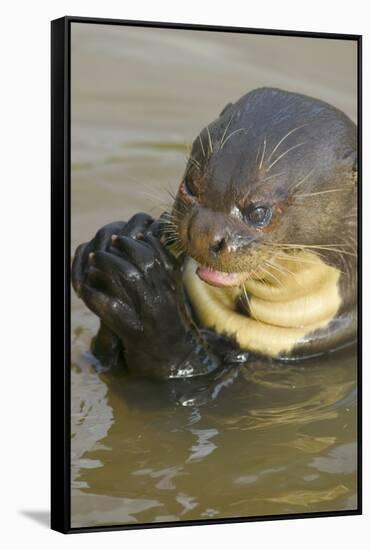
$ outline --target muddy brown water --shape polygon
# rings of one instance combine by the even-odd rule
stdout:
[[[214,401],[201,407],[178,407],[165,397],[161,385],[148,381],[126,382],[98,373],[87,350],[97,327],[97,320],[72,293],[72,411],[72,523],[74,527],[355,509],[357,484],[356,457],[356,359],[352,352],[302,364],[283,366],[251,364],[243,369],[240,378]],[[257,86],[274,86],[319,97],[343,109],[351,118],[356,119],[356,48],[353,42],[304,38],[290,38],[72,24],[72,248],[91,238],[99,227],[114,220],[124,220],[140,210],[159,215],[171,201],[168,190],[176,190],[185,167],[187,146],[205,124],[213,120],[225,105]]]

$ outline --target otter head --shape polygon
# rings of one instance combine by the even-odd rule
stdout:
[[[344,261],[344,252],[352,247],[356,201],[356,128],[349,118],[339,110],[323,102],[302,95],[274,89],[262,88],[248,93],[235,103],[228,105],[217,119],[202,131],[193,143],[189,160],[175,200],[172,216],[172,235],[176,234],[179,248],[199,263],[198,274],[204,281],[217,286],[236,286],[250,277],[263,279],[272,275],[271,264],[301,251],[316,253],[332,264]]]

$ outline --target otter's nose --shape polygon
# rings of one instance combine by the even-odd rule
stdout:
[[[219,260],[231,254],[236,253],[251,242],[252,236],[246,233],[244,226],[238,226],[235,221],[231,222],[227,215],[204,208],[199,208],[190,218],[187,226],[184,227],[188,251],[190,256],[197,258],[200,263],[206,263],[213,260]]]
[[[227,228],[223,234],[215,234],[209,246],[209,253],[213,258],[217,257],[223,253],[231,253],[235,252],[244,247],[248,246],[254,240],[252,236],[248,235],[242,235],[229,233]]]
[[[212,243],[209,246],[209,252],[211,256],[216,257],[221,253],[227,248],[227,240],[226,236],[215,236]]]

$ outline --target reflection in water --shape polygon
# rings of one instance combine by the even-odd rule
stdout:
[[[270,502],[290,504],[294,506],[302,506],[309,507],[314,504],[317,504],[324,501],[332,501],[338,497],[343,495],[349,493],[349,489],[343,485],[338,485],[330,490],[321,490],[315,491],[311,490],[303,491],[293,491],[285,495],[277,497],[271,497],[267,499]]]
[[[106,397],[107,389],[105,385],[96,383],[96,377],[94,372],[79,369],[77,365],[73,365],[71,379],[72,387],[79,387],[79,392],[72,392],[71,397],[71,426],[72,448],[71,456],[72,466],[71,476],[72,478],[72,488],[79,488],[88,487],[84,481],[77,481],[76,477],[80,468],[85,469],[102,467],[103,463],[100,460],[87,458],[84,453],[93,449],[104,449],[105,447],[99,442],[106,436],[113,421],[113,415],[111,407],[108,405]]]
[[[76,421],[75,436],[72,441],[74,478],[72,506],[75,526],[83,524],[162,521],[204,518],[348,509],[356,507],[356,461],[355,428],[356,401],[346,399],[354,390],[355,368],[354,353],[340,359],[334,356],[321,364],[309,362],[304,366],[282,366],[281,375],[275,384],[277,367],[267,366],[258,363],[247,366],[235,383],[216,400],[198,408],[183,408],[163,399],[163,394],[153,395],[156,385],[101,375],[86,365],[74,377],[74,390],[84,404]],[[90,405],[86,405],[83,387],[90,397]]]
[[[190,432],[197,437],[197,442],[191,446],[191,452],[190,456],[186,460],[186,462],[189,462],[203,459],[212,453],[217,447],[214,443],[209,441],[210,439],[218,434],[218,431],[215,429],[202,430],[190,429]]]
[[[354,353],[330,356],[320,362],[309,361],[300,365],[248,364],[230,387],[224,389],[216,400],[201,407],[176,407],[162,384],[121,379],[98,373],[86,352],[97,327],[96,319],[72,293],[72,526],[136,523],[350,509],[356,507],[356,365]],[[230,101],[259,85],[275,86],[317,96],[355,115],[355,51],[351,42],[203,33],[81,25],[74,24],[72,44],[72,250],[95,233],[99,226],[142,210],[158,215],[170,201],[166,189],[176,189],[185,167],[186,144]]]

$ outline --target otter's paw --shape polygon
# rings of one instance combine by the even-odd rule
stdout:
[[[167,319],[173,319],[179,314],[175,293],[177,271],[174,260],[162,246],[159,239],[148,233],[140,239],[115,234],[111,239],[112,243],[107,251],[97,251],[89,254],[89,264],[85,283],[82,287],[81,296],[93,311],[100,317],[102,321],[119,335],[124,341],[129,335],[132,341],[134,335],[138,336],[145,332],[146,337],[159,333],[159,326],[163,327]]]
[[[147,229],[154,221],[152,217],[144,213],[138,213],[127,222],[120,221],[111,223],[104,226],[99,230],[91,241],[82,244],[76,249],[72,265],[72,283],[75,291],[81,298],[81,286],[85,283],[89,267],[89,255],[94,252],[105,251],[110,247],[113,235],[124,235],[134,239],[139,238],[144,234]]]

